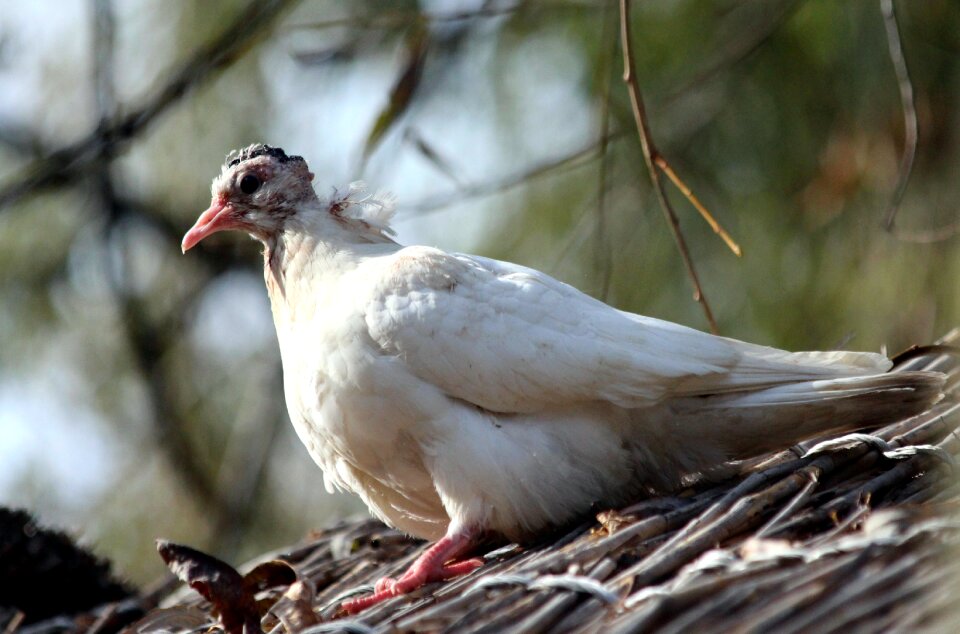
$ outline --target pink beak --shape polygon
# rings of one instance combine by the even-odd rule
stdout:
[[[215,198],[210,207],[201,214],[192,228],[184,235],[181,246],[184,253],[213,233],[237,227],[236,219],[232,215],[233,207],[224,200]]]

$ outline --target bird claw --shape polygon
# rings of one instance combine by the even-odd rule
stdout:
[[[396,579],[388,577],[381,578],[375,583],[373,594],[344,602],[341,608],[349,614],[354,614],[383,601],[387,599],[408,593],[434,581],[442,581],[469,573],[483,565],[483,560],[478,558],[456,561],[454,559],[471,545],[472,536],[470,532],[460,529],[451,531],[428,549],[414,562],[406,572]]]
[[[384,577],[378,580],[377,580],[374,586],[374,594],[392,593],[397,585],[397,580],[390,577]]]
[[[429,569],[415,565],[400,577],[396,579],[388,577],[384,577],[376,581],[373,594],[346,601],[342,604],[342,609],[348,614],[355,614],[388,599],[411,592],[430,582],[445,580],[470,573],[483,565],[484,561],[478,557],[444,565],[438,569]]]
[[[373,594],[367,596],[345,601],[342,605],[343,610],[349,614],[355,614],[388,599],[405,594],[431,581],[426,575],[411,575],[409,571],[398,579],[383,577],[375,582]]]

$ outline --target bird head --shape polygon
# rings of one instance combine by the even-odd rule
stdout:
[[[300,208],[318,199],[311,184],[313,177],[303,157],[288,155],[281,149],[262,144],[256,144],[229,154],[220,174],[212,183],[210,207],[202,213],[192,228],[185,234],[181,247],[185,252],[213,233],[230,229],[245,231],[254,237],[265,242],[280,232],[286,220]]]

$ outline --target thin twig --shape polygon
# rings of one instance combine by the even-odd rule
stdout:
[[[757,3],[757,8],[761,8],[766,17],[756,22],[746,23],[742,20],[737,20],[732,28],[721,22],[713,33],[715,39],[722,40],[725,46],[717,55],[712,55],[710,63],[673,89],[666,97],[659,101],[658,105],[664,106],[672,104],[694,89],[701,88],[722,72],[730,69],[752,56],[765,46],[776,32],[788,21],[797,7],[801,5],[800,0],[786,0],[770,11],[771,2]],[[748,6],[746,2],[737,6]]]
[[[371,15],[358,15],[324,20],[316,22],[290,25],[289,30],[323,30],[333,28],[346,28],[370,30],[384,30],[403,27],[414,21],[421,21],[440,24],[486,18],[494,18],[513,13],[521,8],[525,2],[519,2],[513,5],[501,7],[484,6],[474,10],[464,10],[432,14],[414,10],[379,11]]]
[[[883,224],[887,231],[892,231],[898,211],[911,175],[917,150],[918,136],[918,123],[914,97],[914,92],[902,48],[902,43],[893,0],[880,0],[880,6],[883,17],[890,58],[893,64],[898,83],[904,119],[904,147],[899,166],[897,183]]]
[[[764,512],[785,498],[792,496],[802,489],[807,477],[802,471],[788,477],[768,489],[748,496],[738,501],[722,516],[691,535],[688,539],[675,543],[671,540],[669,547],[664,544],[645,559],[618,574],[616,581],[632,580],[632,588],[641,588],[688,563],[715,545],[744,530],[762,522]]]
[[[599,294],[599,299],[607,301],[612,277],[612,254],[607,233],[606,192],[609,163],[608,150],[608,140],[610,121],[610,98],[612,85],[611,76],[611,67],[615,52],[616,41],[613,35],[616,23],[612,4],[608,4],[602,18],[601,42],[611,42],[608,54],[604,59],[600,72],[603,79],[600,101],[600,138],[598,178],[596,217],[595,262],[601,280]]]
[[[656,165],[661,169],[701,215],[715,233],[721,237],[733,253],[738,257],[742,256],[742,252],[741,248],[718,222],[694,194],[686,184],[675,172],[663,156],[658,154],[655,158]]]
[[[493,195],[501,193],[548,174],[578,167],[597,157],[598,149],[605,140],[601,139],[593,142],[571,153],[537,165],[525,171],[494,181],[467,186],[448,193],[431,196],[414,203],[401,205],[400,210],[405,213],[423,214],[442,210],[454,203],[468,199]],[[608,135],[606,142],[612,142],[623,136],[623,132],[614,132]]]
[[[632,54],[629,21],[630,0],[620,0],[621,28],[621,42],[623,53],[624,72],[623,79],[627,86],[643,153],[654,190],[669,225],[694,288],[694,298],[701,306],[712,332],[716,335],[719,331],[711,309],[704,294],[676,215],[669,202],[654,159],[660,155],[653,142],[636,76]]]
[[[355,15],[291,25],[288,30],[324,30],[334,28],[347,28],[369,30],[385,30],[403,27],[416,20],[421,20],[433,24],[445,24],[470,20],[496,18],[515,13],[534,5],[528,0],[521,0],[509,6],[492,6],[494,3],[484,3],[481,7],[474,9],[452,11],[444,13],[428,13],[416,10],[407,10],[379,11],[373,14]],[[552,10],[567,8],[576,10],[600,8],[606,5],[606,0],[600,0],[594,4],[579,2],[564,2],[557,0],[550,0],[548,7]]]
[[[911,176],[918,148],[918,118],[915,104],[914,91],[903,51],[901,34],[893,0],[880,0],[880,7],[884,22],[889,54],[893,65],[898,84],[904,119],[904,147],[899,166],[897,183],[884,220],[884,228],[899,240],[912,243],[927,244],[943,241],[960,233],[960,222],[953,222],[933,229],[905,231],[895,227],[895,221]]]
[[[819,473],[816,469],[808,472],[805,472],[810,479],[799,493],[783,508],[756,532],[756,537],[761,538],[765,537],[772,533],[776,527],[785,519],[790,517],[796,510],[800,508],[807,502],[819,483]]]
[[[595,214],[591,215],[590,210],[595,208],[596,204],[592,199],[583,204],[584,213],[580,214],[572,229],[568,230],[564,239],[557,250],[557,254],[551,263],[544,269],[552,275],[556,273],[561,265],[573,251],[579,249],[588,238],[594,236],[597,230]]]
[[[930,229],[907,231],[895,227],[892,231],[893,235],[900,241],[918,244],[931,244],[944,241],[960,234],[960,221]]]
[[[936,354],[960,356],[960,346],[945,344],[933,344],[921,346],[915,345],[895,355],[890,359],[894,367],[900,366],[910,360],[932,354]]]
[[[12,634],[16,631],[26,618],[26,613],[18,609],[16,609],[5,626],[2,634]]]

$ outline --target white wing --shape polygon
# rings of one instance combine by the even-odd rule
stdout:
[[[886,364],[882,356],[860,353],[791,353],[719,337],[667,322],[619,311],[533,269],[479,257],[447,253],[427,247],[406,247],[395,254],[379,280],[365,315],[370,334],[385,353],[399,356],[416,375],[452,396],[496,412],[529,412],[570,402],[607,401],[623,407],[644,407],[670,397],[753,389],[786,382],[884,371]]]

